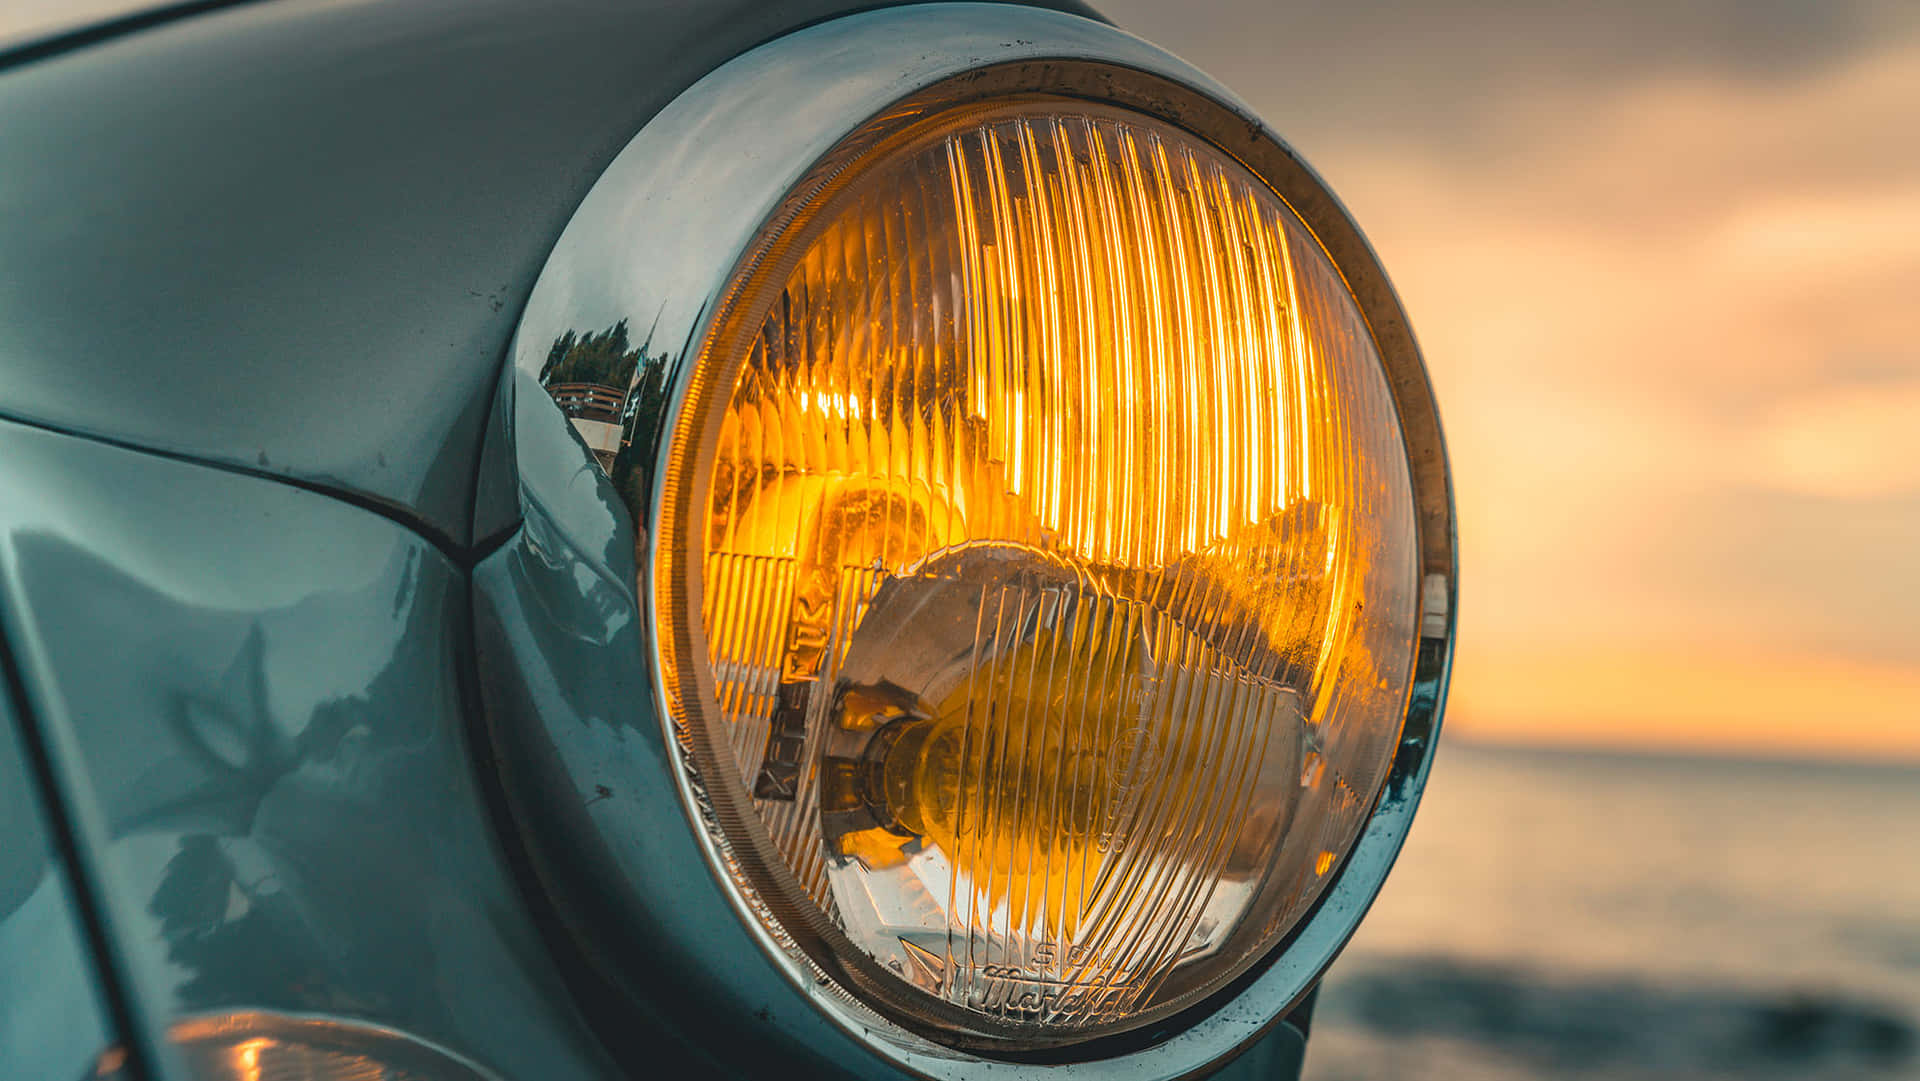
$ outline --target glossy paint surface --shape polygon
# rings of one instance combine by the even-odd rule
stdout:
[[[6,693],[0,689],[0,974],[0,1078],[80,1078],[110,1039],[110,1026],[100,999],[94,962],[85,946],[69,886],[55,854],[35,781],[28,770],[21,740],[25,735]]]
[[[706,71],[766,38],[858,5],[844,0],[551,0],[419,0],[406,4],[281,0],[210,12],[9,69],[0,63],[0,244],[9,268],[0,278],[0,413],[339,490],[404,518],[448,546],[466,545],[476,454],[495,374],[526,294],[573,208],[608,161],[649,116]]]
[[[0,550],[9,638],[36,722],[60,757],[68,794],[88,823],[118,965],[155,1029],[186,1015],[249,1007],[354,1019],[392,1027],[436,1043],[507,1078],[602,1078],[607,1069],[546,955],[493,841],[490,817],[474,783],[460,671],[468,616],[463,574],[420,538],[360,508],[280,484],[0,422]]]

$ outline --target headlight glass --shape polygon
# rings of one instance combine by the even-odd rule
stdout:
[[[1308,911],[1366,821],[1398,741],[1414,659],[1418,544],[1407,452],[1375,343],[1338,270],[1292,209],[1246,167],[1203,139],[1153,117],[1083,101],[1035,97],[956,107],[845,145],[820,166],[746,257],[702,347],[664,453],[651,591],[671,719],[753,916],[856,998],[914,1029],[960,1046],[1044,1047],[1136,1026],[1213,992],[1269,952]]]

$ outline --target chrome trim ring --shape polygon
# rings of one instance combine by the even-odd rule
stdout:
[[[739,267],[766,228],[794,206],[795,190],[842,143],[869,126],[907,123],[930,107],[1020,92],[1089,98],[1151,114],[1192,131],[1237,157],[1278,192],[1317,236],[1346,279],[1384,360],[1406,442],[1418,514],[1422,583],[1417,657],[1402,734],[1389,775],[1365,828],[1318,904],[1269,956],[1216,996],[1158,1025],[1083,1043],[1024,1063],[994,1056],[995,1076],[1077,1073],[1076,1062],[1110,1075],[1171,1080],[1217,1065],[1255,1038],[1303,997],[1339,952],[1376,894],[1410,826],[1438,734],[1451,652],[1456,571],[1451,492],[1437,410],[1405,313],[1360,230],[1312,170],[1226,90],[1174,56],[1101,23],[1057,13],[993,4],[929,4],[865,13],[814,26],[759,47],[706,76],[649,122],[600,178],[563,234],[528,303],[512,354],[523,373],[536,374],[559,335],[627,320],[644,344],[635,383],[665,388],[665,395],[629,394],[611,476],[636,520],[643,595],[649,592],[666,432],[671,431],[705,340]],[[871,1012],[833,983],[765,914],[764,901],[740,880],[697,769],[675,736],[657,642],[647,658],[667,741],[680,754],[679,797],[720,886],[771,963],[828,1018],[893,1064],[930,1079],[971,1077],[976,1056],[931,1042]]]

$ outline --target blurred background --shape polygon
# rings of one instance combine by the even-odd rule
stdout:
[[[1308,1078],[1920,1078],[1920,5],[1908,0],[1627,0],[1601,5],[1405,0],[1099,0],[1116,22],[1181,54],[1237,91],[1325,175],[1373,241],[1409,308],[1437,386],[1457,482],[1463,585],[1453,693],[1426,803],[1393,879],[1326,986],[1308,1056]]]

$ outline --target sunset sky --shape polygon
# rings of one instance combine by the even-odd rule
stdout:
[[[1920,5],[1907,0],[1631,0],[1600,5],[1545,5],[1520,1],[1103,0],[1114,20],[1186,57],[1236,90],[1318,168],[1369,234],[1408,306],[1439,393],[1457,484],[1462,558],[1461,615],[1449,728],[1474,738],[1920,758]]]

